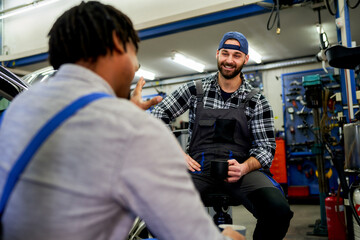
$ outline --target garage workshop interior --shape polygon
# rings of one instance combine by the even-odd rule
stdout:
[[[250,84],[257,93],[265,97],[271,106],[276,148],[269,170],[281,189],[294,214],[284,239],[307,239],[360,240],[360,27],[360,0],[198,0],[121,0],[99,0],[104,4],[108,4],[120,10],[130,18],[139,38],[137,57],[140,66],[131,83],[131,92],[143,77],[146,82],[142,90],[143,102],[159,96],[165,99],[180,87],[221,73],[220,53],[228,45],[218,46],[226,32],[239,32],[245,36],[249,45],[248,60],[242,69],[242,80]],[[56,19],[68,9],[80,4],[81,0],[0,0],[0,114],[5,116],[14,99],[38,85],[48,83],[57,73],[49,63],[48,34]],[[214,223],[221,229],[221,224],[239,225],[247,239],[255,239],[256,217],[241,203],[234,201],[228,193],[221,191],[209,195],[203,202],[203,207]],[[190,108],[167,125],[184,152],[189,149],[189,129],[194,125]],[[126,239],[157,239],[149,223],[137,216]],[[152,115],[160,104],[147,109],[145,114]],[[8,142],[6,135],[0,142]],[[0,151],[0,162],[5,161]],[[227,177],[228,165],[226,165],[225,179]],[[2,193],[5,188],[2,180]],[[21,122],[28,119],[16,119]],[[34,104],[29,102],[29,109]],[[40,201],[37,208],[42,208]],[[273,221],[278,221],[275,215]]]

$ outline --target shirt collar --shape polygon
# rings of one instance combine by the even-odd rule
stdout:
[[[66,80],[69,79],[85,82],[90,84],[99,88],[99,91],[105,92],[115,96],[115,93],[111,86],[101,77],[97,74],[89,69],[81,66],[77,64],[63,64],[55,74],[55,78],[62,79]]]
[[[242,82],[240,86],[234,93],[234,94],[238,95],[243,92],[247,92],[246,93],[250,92],[253,87],[249,84],[249,82],[244,79],[242,79]],[[220,86],[218,82],[218,76],[219,72],[216,72],[211,79],[211,82],[215,87],[219,94],[220,93],[221,95],[221,90]]]

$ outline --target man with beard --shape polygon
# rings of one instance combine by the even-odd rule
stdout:
[[[176,90],[155,107],[153,114],[168,124],[189,109],[189,143],[185,157],[194,183],[203,198],[208,194],[220,190],[225,192],[248,209],[258,219],[253,238],[256,239],[284,239],[293,214],[279,184],[272,179],[269,169],[273,159],[276,146],[274,132],[273,113],[270,105],[265,97],[258,92],[245,80],[241,71],[243,67],[249,60],[247,40],[244,35],[238,32],[228,32],[223,36],[216,54],[218,73],[204,79],[186,83]],[[219,181],[210,174],[210,163],[215,160],[228,162],[228,175],[225,180]]]

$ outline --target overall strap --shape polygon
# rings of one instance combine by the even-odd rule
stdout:
[[[193,130],[192,128],[193,133],[196,132],[197,126],[199,119],[198,117],[201,112],[202,112],[204,107],[203,100],[203,93],[202,80],[200,79],[195,81],[196,93],[196,103],[195,116],[195,120],[193,126]],[[192,135],[188,144],[189,150],[187,151],[192,152],[194,140],[195,139],[194,135]]]
[[[33,156],[37,151],[42,144],[49,136],[55,130],[67,119],[73,115],[79,110],[95,100],[106,97],[112,97],[111,95],[104,93],[92,93],[81,97],[70,104],[63,109],[50,119],[36,134],[21,154],[10,171],[6,182],[4,186],[1,198],[0,205],[0,221],[3,214],[8,200],[12,191],[14,188],[20,176],[25,169],[28,164]]]
[[[201,80],[197,80],[195,81],[196,91],[196,103],[197,101],[196,108],[197,110],[196,111],[203,109],[203,93],[202,80],[200,79]]]
[[[244,100],[239,104],[239,107],[244,108],[247,104],[248,106],[248,102],[258,93],[258,90],[256,89],[252,89],[246,96]]]
[[[198,104],[200,102],[202,102],[203,96],[203,92],[202,81],[201,79],[196,81],[195,80],[196,92],[196,96]]]
[[[3,111],[1,115],[0,116],[0,127],[1,129],[1,125],[5,112],[7,111]]]

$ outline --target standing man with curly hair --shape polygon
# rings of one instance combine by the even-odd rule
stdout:
[[[43,240],[58,239],[87,240],[126,239],[136,216],[141,217],[146,223],[151,232],[161,239],[172,240],[199,239],[244,239],[238,232],[228,229],[221,234],[208,216],[186,170],[183,156],[177,141],[161,122],[146,113],[129,101],[131,83],[138,68],[137,52],[139,39],[129,18],[117,9],[94,1],[90,1],[73,7],[58,18],[49,33],[49,59],[52,66],[59,71],[48,82],[34,86],[14,99],[4,115],[0,129],[0,138],[7,140],[0,143],[1,160],[0,165],[0,185],[2,189],[18,158],[21,159],[23,149],[45,124],[63,109],[84,96],[106,96],[88,104],[62,123],[42,144],[18,179],[2,214],[3,240],[21,239]],[[141,102],[139,93],[145,82],[141,81],[132,100],[143,109],[155,102]]]

